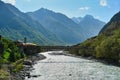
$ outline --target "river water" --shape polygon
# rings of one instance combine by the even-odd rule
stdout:
[[[74,57],[70,56],[60,55],[60,54],[62,51],[58,51],[54,52],[55,51],[48,51],[50,52],[40,53],[41,54],[42,54],[47,57],[46,59],[39,61],[36,62],[38,63],[33,66],[35,69],[30,72],[32,76],[33,75],[39,75],[41,76],[37,77],[26,78],[26,80],[120,80],[120,67],[112,66],[113,65],[108,65],[98,62],[94,60],[89,60],[81,58]],[[59,53],[59,54],[59,55],[55,55],[57,53]],[[54,56],[53,53],[54,53],[55,53]]]

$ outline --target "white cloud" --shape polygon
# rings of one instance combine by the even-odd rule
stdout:
[[[107,0],[100,0],[100,5],[104,7],[107,6]]]
[[[15,5],[16,1],[17,0],[0,0],[6,3],[11,3],[9,4]]]
[[[89,10],[91,8],[86,6],[84,7],[80,7],[79,10]]]

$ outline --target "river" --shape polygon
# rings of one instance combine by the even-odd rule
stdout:
[[[110,65],[104,64],[100,62],[93,60],[89,60],[87,59],[74,57],[70,56],[60,55],[60,52],[61,53],[63,52],[61,51],[48,51],[50,52],[39,53],[42,54],[47,57],[46,59],[39,61],[37,61],[37,64],[33,65],[34,68],[35,69],[30,72],[31,75],[39,75],[41,76],[37,77],[26,78],[26,80],[120,80],[120,67],[118,67]],[[58,54],[59,52],[59,55],[56,55],[57,52]],[[53,54],[54,52],[55,54]]]

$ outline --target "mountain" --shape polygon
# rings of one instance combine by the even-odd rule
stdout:
[[[82,29],[86,30],[87,37],[89,37],[89,38],[97,35],[102,28],[105,24],[105,22],[99,20],[94,18],[94,17],[90,15],[88,15],[84,16],[83,18],[81,17],[77,17],[79,18],[75,17],[74,17],[71,19],[82,27]]]
[[[15,40],[23,40],[24,37],[27,37],[28,41],[31,42],[38,43],[42,45],[47,45],[52,44],[50,45],[60,44],[63,42],[59,40],[56,36],[56,35],[44,28],[39,22],[35,21],[29,16],[27,14],[23,13],[16,8],[10,4],[2,3],[4,2],[0,1],[0,17],[1,15],[0,20],[0,34],[8,38]]]
[[[3,3],[1,0],[0,3],[0,23],[0,34],[10,39],[15,40],[23,40],[24,37],[28,37],[27,38],[29,42],[38,43],[41,45],[71,45],[76,44],[82,42],[88,38],[92,36],[94,36],[92,31],[88,30],[88,28],[91,28],[93,30],[94,28],[89,27],[85,25],[85,23],[86,17],[84,21],[84,19],[78,20],[80,21],[80,24],[79,24],[76,23],[72,20],[63,14],[54,12],[50,10],[42,8],[36,11],[32,12],[24,13],[20,11],[15,7],[9,4]],[[84,25],[81,24],[82,23],[84,23]]]
[[[98,36],[94,37],[91,38],[85,41],[84,42],[74,46],[72,46],[69,52],[75,54],[82,56],[89,57],[93,57],[97,59],[101,59],[111,63],[114,64],[120,65],[120,52],[119,54],[120,50],[120,12],[118,12],[118,13],[114,15],[108,23],[103,27]]]
[[[34,12],[28,12],[27,14],[32,17],[32,19],[36,20],[37,21],[41,24],[47,29],[48,29],[59,37],[59,39],[68,44],[74,44],[84,41],[86,39],[87,39],[85,31],[81,28],[81,26],[76,23],[66,16],[60,13],[57,13],[47,9],[42,8]]]
[[[108,23],[104,26],[100,32],[100,35],[102,33],[108,35],[110,35],[114,33],[114,29],[115,30],[120,28],[120,12],[118,12],[118,13],[114,15]]]

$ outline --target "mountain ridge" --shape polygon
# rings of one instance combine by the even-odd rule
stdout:
[[[88,38],[98,35],[99,32],[103,27],[106,23],[95,18],[91,15],[87,15],[89,14],[85,15],[84,17],[73,18],[72,19],[75,23],[77,19],[78,20],[77,24],[79,24],[82,28],[83,29],[85,30],[88,29],[87,32],[88,36],[87,34]],[[80,18],[80,20],[78,19]]]
[[[15,40],[20,39],[20,40],[24,38],[22,37],[27,37],[29,42],[38,43],[41,45],[73,45],[81,42],[94,35],[89,34],[89,30],[88,32],[86,28],[85,30],[84,27],[76,23],[65,15],[61,13],[56,12],[46,9],[42,8],[33,12],[24,13],[22,12],[18,9],[12,5],[11,4],[7,4],[2,2],[0,2],[0,11],[1,9],[0,16],[1,16],[0,21],[0,34],[7,37],[8,38]]]
[[[73,43],[83,41],[82,39],[81,41],[82,37],[81,39],[78,37],[79,35],[83,36],[84,35],[80,35],[84,33],[82,33],[80,34],[80,26],[71,20],[71,19],[64,15],[60,13],[57,13],[47,9],[42,8],[36,11],[27,13],[29,15],[34,19],[38,21],[46,28],[50,30],[50,31],[55,33],[59,36],[60,36],[61,39],[66,42],[67,41]],[[71,39],[73,40],[70,40],[69,36],[70,34],[72,38]]]
[[[39,23],[33,20],[32,19],[32,18],[27,15],[28,14],[23,13],[17,9],[17,8],[10,4],[2,3],[4,2],[0,1],[0,10],[1,8],[0,17],[1,15],[0,22],[0,34],[7,37],[7,38],[14,39],[14,40],[17,39],[23,39],[21,38],[26,37],[29,39],[27,40],[31,42],[40,43],[42,45],[53,44],[57,42],[57,43],[61,43],[61,41],[57,40],[57,39],[56,35],[52,34],[47,30]],[[51,37],[53,36],[54,38]],[[56,37],[56,41],[55,39]],[[17,34],[14,34],[15,33]]]

